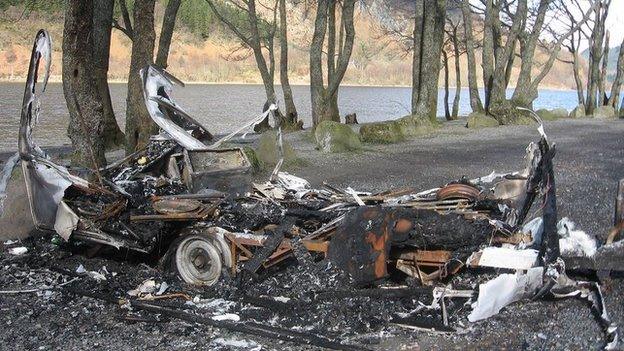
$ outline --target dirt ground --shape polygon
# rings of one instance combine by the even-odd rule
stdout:
[[[32,293],[0,294],[0,349],[173,349],[229,350],[286,349],[309,350],[313,347],[213,328],[139,312],[61,289]],[[287,136],[306,163],[288,171],[309,180],[313,186],[324,182],[365,191],[410,186],[425,189],[438,186],[465,175],[471,177],[522,169],[526,144],[539,138],[533,127],[515,126],[469,131],[458,122],[447,123],[439,135],[392,145],[372,146],[360,153],[325,155],[315,150],[306,131]],[[508,307],[495,317],[474,324],[467,321],[464,312],[458,312],[453,324],[458,332],[442,334],[409,330],[390,324],[369,327],[361,334],[332,332],[344,342],[367,349],[383,350],[514,349],[540,350],[563,349],[600,349],[604,344],[604,335],[586,303],[579,300],[519,302]],[[603,240],[612,223],[616,182],[624,176],[624,121],[600,121],[583,119],[548,122],[546,128],[550,141],[556,144],[555,170],[559,216],[571,218],[579,227]],[[201,290],[192,290],[169,276],[139,263],[84,257],[52,244],[48,236],[35,241],[27,240],[23,244],[31,249],[26,255],[12,256],[0,248],[0,289],[13,289],[45,283],[53,285],[68,282],[80,264],[88,271],[98,271],[108,278],[105,282],[83,276],[65,286],[97,292],[102,296],[131,289],[147,278],[164,281],[192,296],[205,296]],[[620,325],[624,325],[624,279],[615,278],[604,281],[604,294],[607,308],[613,321]],[[276,315],[268,315],[260,309],[246,311],[245,320],[269,323]],[[447,282],[450,286],[474,285],[473,273],[463,272]],[[415,298],[424,304],[430,304],[430,297]]]

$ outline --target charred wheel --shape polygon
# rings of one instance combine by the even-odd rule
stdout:
[[[221,275],[222,263],[222,255],[219,249],[213,244],[213,240],[208,237],[200,235],[189,235],[182,240],[177,247],[174,261],[176,269],[183,280],[188,283],[198,285],[212,285],[217,282]]]

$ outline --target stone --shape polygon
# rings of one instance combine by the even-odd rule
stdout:
[[[550,110],[544,109],[540,109],[534,112],[544,121],[552,121],[557,119],[556,115],[551,112]]]
[[[507,121],[506,125],[535,125],[537,122],[533,118],[526,115],[517,115],[515,118]]]
[[[586,117],[585,110],[585,106],[582,104],[580,104],[570,112],[569,117],[570,118],[581,118]]]
[[[359,124],[356,113],[351,113],[353,114],[347,114],[345,117],[345,124]]]
[[[566,118],[567,118],[569,114],[567,110],[564,108],[557,108],[550,111],[557,119]]]
[[[615,111],[613,107],[611,106],[599,106],[594,110],[593,117],[597,119],[615,119]]]
[[[426,117],[414,115],[409,115],[400,118],[394,122],[399,128],[401,134],[405,137],[412,137],[421,136],[425,135],[430,134],[435,131],[442,125],[438,122],[432,121]]]
[[[569,114],[567,110],[563,108],[557,108],[552,110],[544,109],[540,109],[536,111],[536,114],[544,121],[552,121],[563,118],[567,118]]]
[[[316,128],[314,132],[315,139],[318,149],[324,152],[341,152],[356,151],[362,149],[362,144],[358,134],[354,132],[352,128],[348,125],[330,121],[322,121]]]
[[[244,146],[243,151],[247,157],[250,162],[252,168],[252,172],[255,174],[258,173],[264,169],[264,165],[263,163],[258,157],[254,149],[248,146]]]
[[[400,125],[394,121],[374,123],[362,125],[359,132],[361,140],[364,142],[371,143],[386,144],[399,142],[404,140],[405,136],[402,134]]]
[[[260,168],[262,169],[267,166],[271,167],[276,165],[279,159],[278,155],[277,138],[277,133],[274,129],[269,131],[265,132],[260,136],[257,149],[255,150],[255,154],[260,164]],[[283,138],[284,166],[292,165],[297,163],[300,161],[294,149],[290,143]],[[251,158],[249,162],[253,162]]]
[[[479,112],[473,112],[468,116],[467,121],[466,127],[468,128],[475,129],[499,126],[499,122],[495,119],[483,113]]]

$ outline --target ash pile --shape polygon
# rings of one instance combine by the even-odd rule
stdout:
[[[162,69],[149,65],[142,72],[145,101],[149,114],[162,131],[143,149],[106,167],[95,170],[75,170],[54,163],[34,142],[31,134],[39,117],[36,105],[46,85],[45,73],[41,93],[36,90],[39,61],[50,62],[49,35],[41,30],[34,46],[21,121],[19,152],[35,227],[49,231],[61,247],[50,248],[49,239],[33,239],[30,248],[10,243],[3,254],[4,260],[21,262],[5,266],[13,273],[4,277],[5,294],[60,292],[93,298],[124,307],[130,312],[177,319],[241,333],[334,349],[363,349],[382,334],[428,331],[451,333],[469,328],[470,323],[494,316],[504,307],[521,299],[578,298],[587,300],[604,332],[605,349],[620,348],[617,326],[610,319],[602,301],[601,287],[596,281],[570,279],[568,271],[622,271],[622,193],[618,202],[614,228],[605,245],[575,227],[571,220],[557,217],[555,174],[553,163],[557,148],[548,140],[538,116],[530,113],[539,125],[540,139],[527,147],[525,168],[517,172],[491,174],[474,179],[463,177],[431,190],[405,188],[370,193],[326,185],[315,189],[304,179],[281,171],[279,162],[268,181],[255,183],[250,178],[251,165],[243,149],[226,146],[228,141],[272,115],[275,105],[231,134],[217,140],[172,99],[174,85],[184,85]],[[127,273],[117,276],[107,269],[90,270],[78,265],[70,251],[93,257],[108,258]],[[30,266],[42,269],[41,277],[24,273]],[[146,263],[151,273],[130,274]],[[281,132],[275,142],[281,147]],[[118,263],[130,259],[132,265]]]

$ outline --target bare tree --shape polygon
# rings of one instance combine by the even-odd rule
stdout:
[[[132,11],[132,20],[125,0],[118,0],[123,24],[117,19],[112,19],[112,26],[127,35],[132,42],[132,49],[130,67],[128,78],[128,88],[126,110],[126,152],[131,153],[146,145],[151,135],[157,131],[156,127],[150,117],[145,106],[141,85],[140,70],[149,64],[154,63],[155,36],[154,23],[154,16],[155,0],[134,0]],[[177,14],[180,4],[180,0],[172,0],[167,3],[163,20],[156,61],[158,65],[166,68]]]
[[[275,70],[275,53],[274,42],[277,30],[277,14],[282,12],[280,0],[276,0],[268,6],[254,0],[224,0],[220,2],[213,0],[206,0],[214,14],[242,43],[252,51],[265,89],[267,103],[276,103],[277,99],[274,86]],[[282,85],[288,117],[284,117],[278,110],[276,114],[279,125],[297,126],[297,116],[291,89],[288,81],[287,56],[287,37],[283,34],[287,32],[286,14],[280,20],[280,33],[284,38],[284,42],[280,41],[280,72],[282,81],[286,80],[287,85]],[[261,132],[270,128],[268,117],[256,126],[255,131]],[[268,20],[264,19],[258,12],[256,4],[268,10],[272,18]],[[236,22],[239,17],[245,18],[244,22]],[[285,2],[283,11],[285,12]]]
[[[583,79],[581,72],[581,68],[579,48],[581,44],[582,34],[574,32],[571,36],[568,43],[564,43],[563,45],[569,52],[572,56],[572,60],[561,60],[566,63],[572,64],[573,72],[574,76],[578,102],[579,106],[584,106],[585,106],[584,84]],[[583,107],[583,112],[585,108]]]
[[[452,51],[453,55],[455,72],[455,93],[451,112],[446,114],[447,120],[454,120],[458,118],[460,97],[462,84],[461,79],[460,57],[466,51],[466,47],[461,44],[466,42],[465,38],[463,38],[464,32],[459,29],[463,27],[462,20],[462,14],[460,10],[462,4],[453,2],[448,8],[446,18],[445,31],[446,37],[444,45],[445,50]],[[448,67],[444,67],[446,72],[445,76],[448,76]],[[445,102],[448,107],[448,97]],[[446,57],[445,61],[449,61]],[[448,62],[444,64],[448,66]],[[444,84],[448,87],[448,83]],[[448,77],[445,79],[448,81]]]
[[[111,36],[113,16],[114,0],[101,0],[93,2],[93,27],[92,31],[93,39],[93,56],[95,84],[102,102],[104,117],[104,127],[103,136],[106,148],[110,149],[123,146],[125,143],[125,137],[120,128],[116,120],[112,104],[108,82],[108,76]]]
[[[608,66],[609,50],[610,32],[606,31],[603,48],[602,59],[602,64],[598,81],[598,106],[602,106],[605,105],[607,100],[606,96],[607,70]]]
[[[312,42],[310,46],[310,78],[312,109],[312,119],[315,127],[324,120],[340,121],[337,103],[338,90],[349,64],[355,37],[354,14],[356,0],[343,0],[340,19],[340,36],[336,42],[337,0],[318,0]],[[326,33],[328,37],[327,44],[327,85],[325,85],[323,73],[323,49]],[[338,51],[336,54],[336,46],[338,46]]]
[[[166,7],[159,39],[158,49],[155,64],[165,69],[168,65],[168,57],[170,50],[170,46],[175,26],[176,19],[179,8],[181,4],[181,0],[169,0]]]
[[[449,107],[449,97],[450,93],[449,88],[449,58],[445,46],[442,49],[442,59],[444,75],[444,99],[443,104],[445,112],[445,116],[446,120],[452,120],[454,119],[451,114]]]
[[[617,65],[616,75],[611,89],[611,94],[609,98],[609,103],[616,111],[616,115],[620,116],[622,112],[620,106],[619,106],[622,81],[624,78],[624,39],[620,46],[618,58]]]
[[[461,7],[463,18],[465,43],[467,55],[468,73],[468,81],[471,110],[478,112],[483,111],[483,105],[480,98],[478,88],[476,70],[476,61],[474,53],[475,46],[474,35],[474,31],[472,23],[472,14],[470,10],[469,0],[462,0]]]
[[[444,34],[446,7],[446,0],[428,0],[415,3],[415,21],[413,39],[413,54],[412,115],[423,118],[427,118],[432,121],[436,121],[439,70]]]
[[[130,67],[128,79],[127,107],[126,112],[126,147],[127,153],[131,153],[145,146],[149,141],[151,135],[155,132],[156,128],[150,117],[144,102],[142,87],[142,83],[139,72],[143,68],[153,62],[153,55],[155,43],[154,18],[154,12],[155,0],[135,0],[133,9],[132,38],[132,49]]]
[[[537,97],[539,85],[551,69],[560,52],[562,45],[578,28],[586,23],[596,5],[580,12],[582,18],[565,30],[548,30],[546,19],[557,21],[560,12],[555,4],[557,0],[540,0],[528,7],[528,0],[484,0],[481,6],[475,6],[476,10],[481,12],[485,15],[483,43],[483,68],[486,99],[485,104],[487,112],[504,124],[512,122],[518,117],[515,106],[531,107],[533,102]],[[506,90],[509,84],[512,69],[518,56],[520,60],[520,71],[511,101],[506,99]],[[545,62],[535,62],[535,55],[538,45],[548,53]],[[550,33],[550,37],[544,38],[544,33]],[[537,72],[534,76],[534,68],[538,68]],[[519,46],[519,56],[516,50]]]
[[[579,105],[585,107],[585,113],[591,116],[596,106],[608,103],[605,99],[606,67],[608,56],[608,41],[604,26],[611,0],[591,0],[589,9],[578,0],[571,0],[567,3],[561,0],[555,5],[561,15],[557,17],[559,26],[572,33],[564,42],[563,46],[572,54],[572,61],[563,61],[572,64],[577,90]],[[589,55],[587,83],[583,82],[581,71],[581,63],[579,50],[582,40],[587,40],[589,44]],[[585,95],[585,85],[587,90]]]
[[[489,109],[491,98],[491,91],[493,87],[494,68],[495,44],[499,44],[499,40],[495,40],[495,29],[500,28],[499,12],[493,0],[485,0],[484,19],[484,26],[482,46],[482,58],[483,84],[485,95],[485,105],[486,109]],[[515,42],[515,37],[513,39]]]
[[[604,0],[596,2],[599,6],[593,6],[594,20],[594,25],[589,38],[590,42],[589,70],[586,105],[586,113],[591,116],[597,106],[597,96],[601,79],[601,68],[600,63],[603,58],[603,45],[605,38],[605,22],[608,15],[611,0]]]
[[[70,117],[68,132],[74,151],[72,158],[72,163],[79,166],[95,168],[106,164],[103,134],[104,128],[104,113],[94,74],[95,68],[93,61],[93,38],[91,34],[93,29],[93,0],[68,0],[66,6],[62,48],[63,49],[62,66],[63,89]]]
[[[293,96],[292,90],[290,85],[288,69],[288,26],[286,0],[279,0],[279,12],[280,22],[279,26],[280,54],[280,81],[284,97],[285,109],[285,118],[287,127],[300,129],[303,125],[298,123],[298,115]]]
[[[376,11],[377,21],[375,21],[377,34],[373,39],[386,42],[384,46],[392,44],[397,47],[394,51],[397,51],[399,56],[405,57],[411,54],[414,42],[413,35],[414,13],[414,2],[409,0],[398,0],[394,1],[385,1],[376,3],[378,10]]]

